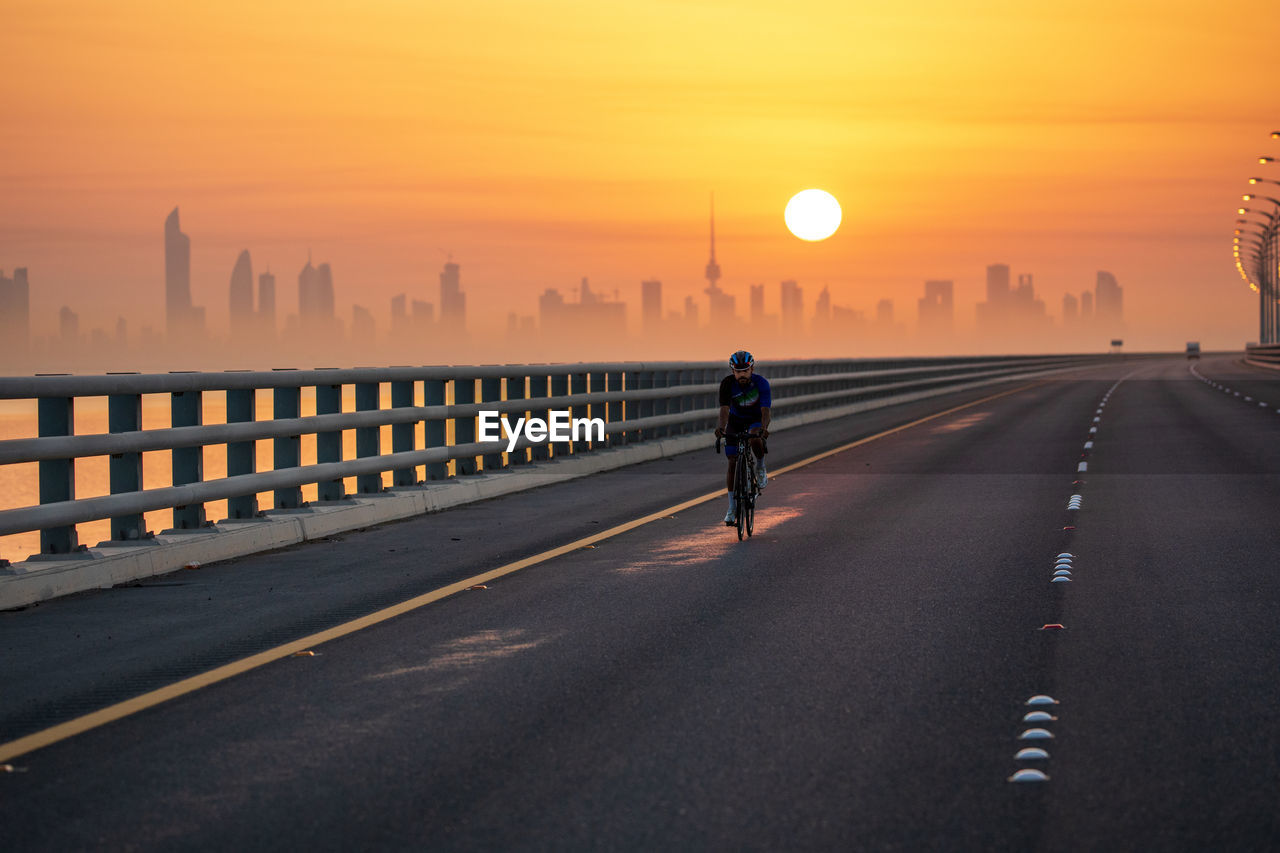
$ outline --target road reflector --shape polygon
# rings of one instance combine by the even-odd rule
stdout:
[[[1017,739],[1022,740],[1039,740],[1054,739],[1053,734],[1044,728],[1031,728],[1022,732]]]
[[[1029,707],[1056,705],[1060,704],[1056,699],[1044,694],[1037,694],[1028,699],[1025,704]]]
[[[1048,752],[1044,749],[1033,747],[1028,747],[1019,750],[1015,755],[1015,760],[1044,760],[1050,757]]]
[[[1046,623],[1040,630],[1065,630],[1064,624],[1059,623]]]
[[[1043,771],[1036,769],[1024,769],[1018,771],[1010,777],[1008,777],[1008,781],[1012,783],[1025,783],[1044,782],[1049,781],[1049,777]]]

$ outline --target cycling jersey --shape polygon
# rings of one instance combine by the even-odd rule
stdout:
[[[771,392],[769,383],[763,376],[753,373],[745,386],[739,384],[732,374],[724,378],[719,388],[719,401],[721,406],[729,406],[731,420],[753,424],[759,423],[762,418],[762,408],[771,408]]]

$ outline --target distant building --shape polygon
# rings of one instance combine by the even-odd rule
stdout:
[[[175,207],[166,219],[164,230],[166,331],[170,343],[188,342],[192,336],[202,337],[204,330],[204,310],[192,305],[190,274],[190,239],[180,228],[179,208]]]
[[[641,281],[641,311],[642,327],[645,333],[654,333],[662,327],[662,282],[658,280]]]
[[[782,331],[786,334],[799,334],[803,332],[803,289],[792,279],[781,282],[781,315]]]
[[[765,289],[763,284],[754,284],[750,286],[750,312],[749,316],[751,325],[756,328],[763,321],[765,316],[764,307],[764,293]]]
[[[711,326],[722,329],[732,328],[736,318],[736,299],[718,286],[718,282],[721,277],[721,269],[716,259],[715,250],[714,205],[714,195],[711,201],[710,232],[710,257],[705,269],[705,275],[709,286],[703,291],[708,295],[709,305],[708,321]]]
[[[352,314],[351,337],[353,342],[368,344],[376,341],[376,327],[373,316],[369,310],[359,305],[352,305]]]
[[[1086,291],[1081,294],[1080,301],[1080,313],[1082,321],[1091,320],[1094,314],[1094,298],[1092,292]]]
[[[1068,293],[1063,296],[1062,316],[1064,326],[1073,326],[1078,323],[1080,319],[1079,312],[1079,302],[1074,295]]]
[[[318,267],[313,267],[310,257],[307,263],[300,272],[298,278],[299,310],[298,314],[300,329],[304,335],[331,333],[336,324],[334,283],[331,269],[328,263],[323,263]]]
[[[258,284],[258,318],[260,329],[269,339],[273,339],[277,331],[277,310],[276,281],[275,276],[268,271],[260,274]]]
[[[229,316],[230,330],[233,337],[241,337],[252,336],[256,331],[252,266],[249,251],[244,249],[238,256],[231,275],[229,290]]]
[[[62,306],[59,312],[59,338],[61,346],[70,347],[79,346],[79,315],[68,306]]]
[[[567,338],[577,341],[583,341],[615,343],[625,337],[626,331],[625,304],[616,298],[609,299],[590,290],[588,278],[581,279],[578,302],[567,302],[557,289],[548,288],[539,299],[539,323],[543,336],[551,340]]]
[[[30,299],[27,267],[14,269],[12,278],[6,277],[0,270],[0,338],[6,347],[24,351],[30,346]]]
[[[815,325],[821,326],[825,326],[831,317],[831,300],[828,286],[824,286],[815,303],[815,308],[814,319]]]
[[[452,334],[460,334],[465,331],[466,319],[466,295],[460,290],[460,266],[450,261],[446,263],[440,277],[440,321],[443,331]]]
[[[1106,324],[1109,329],[1118,330],[1123,323],[1123,289],[1118,284],[1116,279],[1111,273],[1104,271],[1097,271],[1094,309],[1098,322]]]
[[[919,333],[923,336],[947,336],[952,333],[954,326],[954,282],[950,280],[929,280],[924,283],[924,295],[917,302],[918,314],[917,325]]]

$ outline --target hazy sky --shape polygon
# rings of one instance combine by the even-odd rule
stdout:
[[[1111,270],[1125,289],[1126,313],[1136,347],[1178,347],[1189,337],[1227,348],[1257,337],[1257,302],[1231,266],[1230,236],[1239,196],[1258,169],[1258,154],[1280,154],[1275,108],[1280,18],[1273,0],[1067,0],[1058,3],[867,0],[732,2],[508,2],[409,0],[202,3],[0,0],[0,186],[0,268],[29,267],[35,330],[48,332],[64,302],[80,309],[82,327],[111,326],[128,305],[131,328],[163,325],[163,219],[176,204],[192,241],[193,295],[216,332],[226,328],[228,276],[241,248],[279,276],[281,313],[296,309],[296,277],[308,254],[333,265],[341,317],[358,301],[382,320],[398,291],[434,301],[445,251],[461,264],[472,308],[535,314],[537,295],[548,285],[570,290],[582,276],[638,305],[639,281],[656,276],[666,283],[668,309],[700,289],[705,262],[708,194],[715,191],[721,284],[745,303],[748,284],[796,278],[810,295],[829,284],[835,302],[869,311],[884,296],[912,323],[924,279],[954,278],[961,324],[970,324],[988,262],[1028,272],[1056,317],[1063,293],[1091,289],[1097,269]],[[840,198],[846,218],[836,237],[805,244],[787,233],[781,215],[789,196],[806,187],[822,187]]]

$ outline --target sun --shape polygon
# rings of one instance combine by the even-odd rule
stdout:
[[[785,207],[784,220],[789,230],[800,239],[808,241],[821,241],[831,236],[839,227],[842,217],[840,205],[834,196],[822,189],[806,189],[793,196]]]

